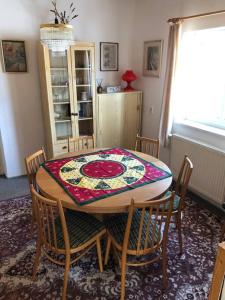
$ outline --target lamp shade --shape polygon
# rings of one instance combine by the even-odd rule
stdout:
[[[43,43],[47,45],[50,50],[54,51],[65,51],[73,42],[73,27],[72,25],[64,24],[42,24],[40,27],[40,38]]]
[[[135,89],[131,87],[131,82],[137,79],[137,77],[132,70],[128,70],[122,75],[122,79],[127,82],[127,87],[123,90],[126,91],[132,91]]]

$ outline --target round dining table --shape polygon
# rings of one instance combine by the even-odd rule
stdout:
[[[38,171],[36,175],[36,181],[39,187],[41,194],[46,197],[50,199],[59,199],[61,202],[63,207],[66,208],[79,211],[83,211],[89,213],[98,213],[103,214],[110,213],[118,213],[127,211],[128,207],[131,203],[131,199],[134,199],[135,202],[142,203],[161,196],[167,191],[170,186],[172,182],[172,176],[162,179],[158,181],[147,184],[106,198],[81,206],[75,203],[73,200],[64,190],[52,177],[45,169],[41,167]],[[152,163],[156,166],[165,171],[170,172],[170,170],[167,165],[158,159],[154,157],[140,152],[129,150],[132,153],[148,162]],[[93,148],[95,149],[88,149],[79,151],[72,153],[66,153],[53,159],[72,157],[87,154],[105,149]]]

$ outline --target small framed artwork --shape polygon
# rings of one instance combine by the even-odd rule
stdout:
[[[157,40],[153,41],[148,41],[144,42],[144,54],[143,71],[143,75],[145,76],[158,77],[160,76],[161,67],[162,53],[163,45],[163,41],[161,40]]]
[[[105,42],[101,42],[100,45],[100,71],[118,71],[119,59],[119,44],[117,43]]]
[[[25,42],[23,41],[6,40],[2,40],[1,42],[1,46],[3,62],[3,68],[5,72],[13,73],[22,72],[27,72],[27,64],[25,46]]]

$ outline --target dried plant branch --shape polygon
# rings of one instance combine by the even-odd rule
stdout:
[[[74,15],[71,19],[71,20],[76,18],[77,16],[78,18],[78,15]]]
[[[54,1],[52,0],[53,9],[50,10],[50,12],[54,13],[55,17],[55,22],[57,21],[58,23],[58,17],[60,21],[60,23],[64,24],[68,24],[69,22],[77,17],[78,17],[78,15],[74,13],[76,9],[73,2],[70,3],[69,12],[68,16],[67,13],[67,11],[59,12],[58,13],[56,1]]]

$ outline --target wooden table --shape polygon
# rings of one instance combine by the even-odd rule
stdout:
[[[37,183],[39,187],[42,194],[48,198],[53,199],[60,199],[62,203],[63,207],[68,208],[73,210],[77,210],[86,212],[91,213],[117,213],[126,211],[131,200],[133,197],[135,200],[135,202],[143,202],[157,197],[164,193],[170,186],[172,182],[172,176],[168,178],[136,188],[130,191],[126,191],[116,195],[87,204],[83,206],[77,205],[71,198],[53,178],[42,168],[40,168],[37,173],[36,177]],[[138,152],[130,151],[141,158],[152,163],[166,171],[170,171],[170,169],[161,161],[154,157]],[[63,154],[65,155],[56,158],[61,158],[75,156],[82,154],[94,152],[101,150],[96,148],[81,151],[74,153]]]

